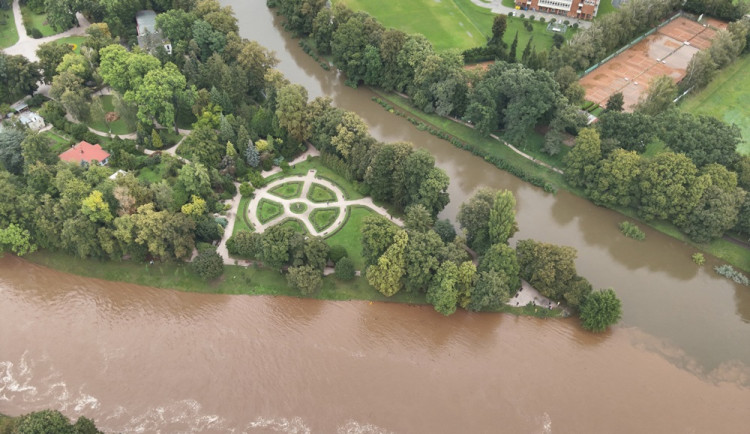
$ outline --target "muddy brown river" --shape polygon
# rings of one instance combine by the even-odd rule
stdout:
[[[370,91],[345,87],[334,72],[326,72],[285,35],[263,0],[224,0],[238,13],[242,35],[275,50],[287,78],[308,88],[311,96],[330,95],[338,106],[359,112],[380,140],[405,140],[429,150],[451,177],[451,202],[442,215],[453,220],[462,201],[482,186],[511,189],[518,199],[519,240],[527,237],[577,247],[579,271],[598,287],[614,287],[623,301],[624,320],[608,334],[594,335],[582,331],[575,320],[541,320],[507,315],[458,313],[445,319],[430,308],[366,302],[325,302],[284,298],[191,294],[73,276],[8,256],[0,259],[0,412],[13,415],[44,408],[58,408],[71,417],[86,415],[108,432],[287,432],[291,433],[470,432],[565,433],[613,432],[747,433],[750,422],[750,290],[718,277],[711,269],[715,260],[700,268],[690,261],[693,248],[648,229],[646,242],[625,239],[616,228],[623,217],[564,192],[551,196],[412,126],[371,101]]]

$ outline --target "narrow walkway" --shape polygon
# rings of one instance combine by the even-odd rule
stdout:
[[[78,21],[78,26],[61,33],[38,39],[31,38],[26,34],[26,30],[23,23],[19,0],[14,0],[13,7],[15,22],[19,38],[18,42],[12,46],[2,50],[7,54],[12,55],[22,55],[33,61],[39,61],[36,51],[41,44],[70,36],[84,36],[86,30],[90,25],[87,19],[80,13],[76,13],[76,17]]]

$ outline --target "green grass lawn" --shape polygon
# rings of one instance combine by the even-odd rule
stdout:
[[[298,181],[294,181],[292,182],[288,182],[273,188],[268,192],[272,194],[282,198],[289,199],[296,198],[300,196],[302,188],[302,182]]]
[[[331,225],[335,221],[339,214],[340,210],[339,208],[324,208],[320,209],[316,209],[310,213],[310,221],[317,231],[321,231],[325,229]]]
[[[140,169],[137,178],[140,180],[145,181],[151,183],[158,183],[165,178],[166,170],[166,165],[163,163],[159,163],[152,168],[150,167],[144,167]]]
[[[127,134],[135,132],[135,128],[128,125],[123,119],[119,119],[109,124],[109,127],[102,116],[92,116],[92,120],[86,125],[98,131],[108,132],[111,127],[111,133],[116,135]],[[115,112],[113,101],[114,97],[111,95],[102,95],[100,98],[105,112]]]
[[[296,214],[300,214],[304,212],[307,208],[307,205],[301,202],[295,202],[290,205],[290,211]]]
[[[492,23],[496,15],[490,9],[477,6],[469,0],[407,0],[393,1],[371,0],[335,0],[334,2],[344,3],[352,9],[365,11],[376,18],[387,28],[396,28],[411,34],[418,33],[423,34],[433,45],[436,51],[457,48],[461,50],[484,45],[491,36]],[[534,45],[538,51],[547,50],[553,46],[552,33],[546,30],[547,23],[532,22],[533,29],[530,33],[523,27],[523,21],[529,21],[515,17],[508,17],[507,26],[503,39],[510,47],[517,30],[519,38],[517,52],[519,59],[530,38],[534,37]],[[569,39],[576,31],[569,27],[565,35]],[[528,16],[534,14],[527,11],[520,11]],[[509,3],[508,7],[513,7],[512,1],[504,0]]]
[[[0,10],[0,49],[9,47],[17,43],[19,38],[16,27],[14,17],[12,10]]]
[[[31,33],[32,29],[36,28],[41,33],[43,37],[51,36],[60,33],[50,26],[47,22],[47,18],[46,13],[36,14],[25,5],[20,8],[23,16],[24,27],[25,25],[27,32]]]
[[[343,193],[346,199],[351,200],[359,199],[365,196],[358,192],[355,184],[349,181],[344,177],[338,174],[321,163],[319,157],[312,157],[305,161],[301,162],[290,168],[286,171],[272,175],[266,178],[268,182],[285,177],[296,175],[306,175],[310,169],[316,169],[316,176],[331,181],[339,187]]]
[[[247,211],[251,197],[242,197],[238,206],[237,216],[234,224],[232,236],[241,231],[246,231],[251,232],[254,230],[248,220]]]
[[[333,191],[332,191],[326,187],[319,184],[313,184],[308,192],[307,197],[310,201],[318,203],[334,201],[336,200],[336,197]]]
[[[50,146],[53,151],[58,154],[63,152],[67,150],[70,146],[72,140],[66,138],[51,130],[41,133],[42,135],[50,140]]]
[[[80,47],[82,42],[85,41],[86,37],[80,36],[70,36],[55,40],[54,42],[58,44],[66,44],[73,45],[73,51],[78,54],[80,54]]]
[[[654,158],[655,156],[668,150],[665,143],[657,139],[647,145],[645,151],[641,154],[644,159],[650,160]]]
[[[305,234],[307,231],[304,225],[300,220],[292,218],[287,218],[282,221],[279,226],[292,228],[296,232]]]
[[[594,20],[617,10],[612,4],[612,0],[601,0],[598,9],[597,14]]]
[[[744,141],[738,145],[738,152],[745,155],[750,155],[750,106],[748,102],[750,95],[750,55],[745,55],[717,75],[713,81],[704,89],[683,99],[680,108],[685,111],[695,114],[700,114],[714,116],[730,124],[735,123],[741,130]]]
[[[343,246],[347,250],[349,258],[354,262],[355,269],[362,270],[364,267],[364,261],[362,255],[361,233],[362,229],[362,221],[365,217],[378,214],[366,207],[354,206],[348,209],[349,215],[344,225],[333,235],[325,240],[331,246],[338,245]]]
[[[168,288],[191,292],[222,294],[268,295],[333,300],[362,300],[383,301],[420,304],[426,304],[424,294],[412,294],[402,291],[388,299],[369,285],[365,278],[356,278],[351,281],[342,282],[331,276],[324,278],[322,287],[319,292],[305,296],[288,286],[285,275],[274,269],[258,267],[225,266],[224,275],[215,280],[207,282],[199,278],[186,263],[160,263],[153,265],[128,261],[103,261],[91,259],[82,260],[66,254],[46,251],[39,251],[25,258],[35,263],[66,272],[88,277],[139,284],[159,288]]]
[[[566,154],[570,151],[570,147],[564,145],[560,147],[560,152],[555,155],[551,155],[542,151],[544,146],[545,138],[542,134],[534,130],[528,132],[525,142],[514,145],[522,151],[537,159],[560,169],[564,169],[565,167],[563,160]],[[504,138],[502,134],[498,134],[499,137]]]
[[[258,220],[263,224],[277,217],[282,214],[283,208],[281,204],[274,202],[264,198],[260,200],[256,211],[257,213]]]
[[[334,0],[334,3],[343,3],[353,10],[362,10],[367,12],[388,28],[396,28],[411,34],[422,34],[426,36],[438,51],[453,48],[458,48],[462,50],[486,44],[486,36],[491,35],[491,27],[493,15],[490,10],[471,4],[470,0],[404,0],[394,1],[372,0]]]

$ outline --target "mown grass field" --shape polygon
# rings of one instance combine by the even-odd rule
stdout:
[[[339,245],[344,247],[348,251],[348,256],[354,263],[355,269],[359,270],[363,270],[364,266],[364,260],[362,256],[362,249],[361,236],[363,219],[368,216],[374,216],[378,214],[366,207],[356,206],[349,208],[349,216],[344,226],[333,235],[325,240],[329,246]]]
[[[680,105],[681,109],[690,113],[714,116],[728,123],[734,123],[741,129],[744,142],[738,146],[738,152],[745,155],[750,155],[750,103],[750,55],[745,55],[717,75],[713,81],[704,89],[695,94],[686,97]]]
[[[19,39],[12,10],[0,10],[0,49],[9,47],[15,44]]]
[[[299,163],[284,172],[277,173],[265,179],[269,182],[281,178],[296,175],[306,175],[310,169],[316,169],[316,176],[327,179],[335,184],[340,188],[346,199],[351,200],[361,199],[365,196],[358,192],[355,185],[344,177],[338,174],[322,164],[319,157],[312,157],[305,161]]]
[[[438,51],[452,48],[465,49],[486,44],[486,36],[491,35],[491,26],[494,15],[489,10],[474,5],[468,0],[402,0],[394,1],[372,0],[334,0],[334,3],[342,3],[354,10],[362,10],[368,12],[385,26],[399,29],[411,34],[419,33],[425,35]]]
[[[496,15],[489,9],[474,5],[470,0],[407,0],[393,1],[371,0],[335,0],[334,2],[344,3],[352,9],[365,11],[376,18],[387,28],[396,28],[406,32],[423,34],[433,45],[437,51],[455,48],[462,50],[484,45],[491,36],[492,23]],[[534,38],[533,46],[539,51],[550,49],[553,44],[552,33],[546,31],[547,23],[532,21],[532,31],[525,30],[523,22],[528,20],[508,16],[507,27],[503,39],[509,47],[518,31],[517,55],[519,59],[530,38]],[[569,27],[565,36],[569,38],[577,31]],[[522,10],[528,17],[531,13]]]
[[[316,183],[313,183],[307,195],[307,199],[313,202],[319,203],[332,201],[336,200],[336,196],[331,190],[324,186]]]

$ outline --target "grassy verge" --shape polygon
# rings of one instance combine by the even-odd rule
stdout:
[[[33,29],[37,29],[42,36],[43,37],[51,36],[59,33],[47,23],[47,17],[46,13],[38,14],[35,13],[25,5],[20,7],[22,12],[24,26],[30,35]]]
[[[332,191],[326,187],[319,184],[313,184],[306,198],[313,202],[318,203],[334,201],[336,200],[336,197],[333,191]]]
[[[268,222],[282,214],[283,208],[281,204],[272,201],[264,198],[259,201],[257,209],[257,216],[260,223],[264,224]]]
[[[0,49],[9,47],[17,43],[19,38],[16,27],[14,16],[11,9],[7,10],[0,10]]]
[[[80,47],[82,42],[85,41],[86,37],[80,36],[71,36],[62,38],[53,41],[57,44],[65,44],[72,45],[72,48],[75,53],[80,54]]]
[[[598,9],[597,14],[594,20],[601,17],[611,13],[617,10],[613,5],[611,0],[601,0]]]
[[[50,146],[54,153],[59,154],[67,150],[72,142],[72,139],[68,138],[60,133],[54,130],[49,130],[42,133],[41,134],[45,137],[50,140]]]
[[[128,134],[135,132],[135,128],[130,127],[123,119],[119,119],[108,124],[105,122],[104,118],[99,116],[100,117],[94,117],[87,125],[95,130],[105,132],[110,132],[115,135]],[[105,114],[109,112],[115,112],[112,95],[103,95],[99,97],[101,99]]]
[[[180,263],[168,263],[151,265],[126,261],[115,261],[83,260],[61,253],[40,251],[26,257],[29,261],[48,267],[77,275],[108,280],[125,282],[153,287],[174,289],[190,292],[221,294],[277,295],[330,300],[360,300],[383,301],[422,304],[426,303],[423,294],[410,294],[403,291],[389,298],[385,297],[370,286],[364,278],[356,278],[352,281],[342,282],[331,276],[324,278],[321,290],[317,293],[305,296],[287,285],[285,276],[276,269],[233,266],[226,266],[224,275],[213,281],[205,282],[192,272],[188,264]]]
[[[704,89],[683,99],[680,105],[680,109],[692,113],[713,116],[730,124],[734,123],[741,129],[744,140],[738,146],[738,152],[745,155],[750,155],[750,105],[746,104],[750,96],[750,55],[745,55],[717,74],[713,81]]]
[[[302,182],[298,181],[291,181],[275,187],[270,190],[269,189],[269,193],[285,199],[299,198],[302,188]]]
[[[464,148],[501,168],[537,185],[547,183],[558,186],[563,185],[564,181],[562,176],[519,155],[500,142],[482,135],[474,129],[440,116],[423,113],[411,106],[407,100],[395,94],[388,94],[375,90],[376,93],[410,117],[442,131],[465,144]],[[526,177],[520,176],[522,172]]]

